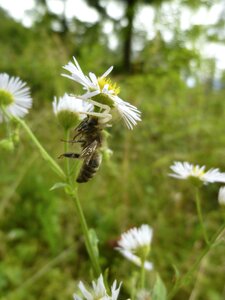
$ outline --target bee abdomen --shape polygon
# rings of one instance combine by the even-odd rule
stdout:
[[[83,165],[82,166],[79,174],[76,180],[79,183],[83,183],[87,182],[95,175],[99,168],[102,160],[102,155],[99,153],[95,153],[90,160],[88,164],[84,161]]]

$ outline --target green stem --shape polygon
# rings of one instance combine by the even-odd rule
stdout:
[[[94,248],[90,239],[89,231],[85,217],[78,197],[78,192],[77,194],[78,188],[77,183],[73,180],[70,167],[70,162],[68,158],[66,160],[66,171],[68,182],[70,186],[70,193],[69,193],[72,197],[74,201],[78,217],[80,221],[81,226],[84,237],[85,243],[86,248],[91,261],[94,272],[97,277],[101,274],[101,270],[99,264],[97,255],[95,252]],[[69,130],[65,130],[65,141],[69,140]],[[68,144],[69,143],[65,142],[64,147],[64,151],[68,153]],[[77,175],[77,173],[79,170],[79,163],[77,163],[74,173]]]
[[[69,129],[65,130],[65,135],[64,150],[66,154],[68,151],[68,142],[65,142],[69,140],[69,130],[67,130]],[[70,183],[70,177],[71,173],[70,168],[70,160],[68,158],[64,161],[66,161],[66,173],[69,181]]]
[[[73,189],[73,190],[72,194],[71,194],[75,204],[76,209],[81,225],[85,240],[85,243],[87,251],[91,260],[92,265],[96,276],[99,276],[101,273],[101,269],[98,260],[97,256],[93,247],[90,239],[88,227],[86,222],[82,208],[77,194],[77,189]]]
[[[209,243],[200,255],[196,260],[195,262],[186,274],[177,281],[168,296],[168,300],[172,299],[176,294],[181,287],[187,283],[192,279],[193,279],[193,272],[197,269],[200,264],[202,260],[209,252],[214,245],[216,241],[218,241],[221,237],[225,228],[225,224],[223,224],[213,237]]]
[[[204,238],[205,241],[208,246],[209,242],[209,241],[206,230],[204,225],[202,212],[201,207],[201,203],[199,193],[199,188],[196,188],[196,200],[195,198],[196,202],[196,206],[199,220],[202,231]]]
[[[5,126],[8,138],[11,138],[12,134],[10,122],[7,122],[7,119],[5,123],[4,121],[5,125]],[[9,116],[5,108],[3,107],[5,106],[0,106],[0,109],[4,117],[5,116],[7,118],[9,118]]]
[[[140,288],[143,289],[145,288],[145,266],[144,268],[145,261],[142,261],[141,267],[140,282]]]
[[[66,177],[63,171],[55,161],[47,152],[42,146],[31,130],[27,125],[24,120],[20,119],[21,118],[14,117],[15,120],[21,125],[28,135],[31,140],[38,149],[40,152],[44,160],[46,160],[54,171],[58,175],[63,179]]]

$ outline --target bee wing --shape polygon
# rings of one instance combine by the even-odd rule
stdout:
[[[85,159],[85,163],[88,164],[91,158],[97,147],[98,143],[95,139],[93,142],[83,149],[80,155],[80,158],[84,158]]]

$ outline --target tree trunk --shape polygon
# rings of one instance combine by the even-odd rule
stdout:
[[[125,15],[128,23],[126,28],[124,30],[124,39],[123,58],[123,67],[126,72],[130,72],[131,70],[131,66],[132,46],[132,42],[133,26],[133,22],[135,14],[135,8],[136,0],[126,0],[127,5],[126,7],[126,11]]]

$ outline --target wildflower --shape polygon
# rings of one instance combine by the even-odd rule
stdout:
[[[225,186],[223,188],[222,186],[219,190],[218,199],[219,204],[221,205],[225,205]]]
[[[123,256],[137,265],[140,266],[144,263],[144,268],[147,270],[152,270],[154,265],[150,262],[146,260],[147,257],[150,251],[150,246],[152,238],[153,232],[151,227],[147,225],[143,225],[139,228],[135,227],[122,234],[121,238],[118,243],[119,247],[116,248]]]
[[[84,75],[75,57],[73,57],[74,63],[70,62],[66,65],[63,68],[71,73],[71,75],[63,74],[62,75],[69,78],[82,85],[86,92],[83,96],[80,96],[85,100],[91,102],[100,108],[105,108],[102,106],[107,106],[111,109],[115,109],[120,115],[129,129],[133,129],[133,126],[137,124],[137,121],[141,121],[140,115],[141,115],[140,111],[136,107],[125,101],[121,99],[118,95],[120,91],[119,87],[108,78],[105,78],[109,75],[113,68],[112,65],[102,76],[98,77],[93,73],[89,72],[89,76]]]
[[[120,283],[119,287],[116,287],[117,284],[116,279],[114,282],[111,288],[111,294],[110,296],[108,295],[104,284],[103,277],[101,274],[100,276],[97,281],[97,282],[92,281],[92,289],[86,289],[86,288],[82,282],[79,283],[79,288],[83,296],[82,298],[76,294],[74,294],[74,300],[80,300],[84,299],[91,300],[117,300],[119,293],[121,284]]]
[[[91,111],[93,106],[90,104],[80,99],[73,97],[68,96],[70,95],[64,94],[64,96],[59,98],[59,101],[55,96],[53,103],[52,102],[53,108],[53,110],[58,119],[60,124],[66,129],[72,128],[73,127],[77,124],[79,120],[82,120],[87,115],[85,114]]]
[[[139,290],[137,294],[137,300],[149,300],[151,299],[151,295],[150,292],[144,289],[140,290]]]
[[[27,87],[25,82],[21,81],[20,78],[16,77],[11,77],[7,74],[5,73],[1,73],[0,76],[0,122],[4,122],[3,121],[6,117],[6,115],[12,116],[23,117],[28,113],[28,109],[31,108],[32,104],[32,99],[30,95],[30,91],[29,87]]]
[[[205,184],[216,182],[225,182],[225,173],[221,173],[218,169],[211,169],[207,171],[205,171],[205,166],[200,167],[199,165],[194,166],[194,165],[187,162],[174,162],[174,164],[169,168],[175,173],[169,174],[170,176],[175,178],[184,180],[187,179],[191,179],[194,183],[198,185],[202,183]]]

